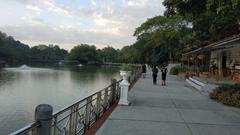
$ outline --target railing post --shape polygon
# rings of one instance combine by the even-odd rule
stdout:
[[[84,119],[85,133],[86,131],[89,127],[90,123],[90,119],[91,107],[92,97],[88,97],[86,103],[87,101],[86,106],[85,114],[84,117],[85,115]]]
[[[96,115],[97,119],[99,119],[100,115],[100,110],[101,112],[100,108],[101,110],[101,91],[97,93],[96,107],[96,113],[97,117]]]
[[[116,99],[116,84],[117,80],[115,79],[111,79],[111,85],[112,83],[111,92],[111,104],[115,103]]]
[[[105,89],[104,92],[104,113],[107,109],[108,105],[108,89]]]
[[[70,112],[71,113],[69,117],[70,117],[69,120],[69,135],[72,135],[76,133],[74,133],[75,131],[75,118],[76,120],[75,115],[75,105],[71,107]]]
[[[50,135],[51,133],[52,116],[53,110],[52,106],[47,104],[41,104],[37,106],[35,110],[35,121],[39,121],[41,125],[38,130],[37,133],[37,135]]]

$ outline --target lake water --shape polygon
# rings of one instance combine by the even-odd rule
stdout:
[[[8,68],[0,69],[0,135],[8,134],[21,128],[30,123],[34,120],[34,110],[37,105],[44,103],[52,105],[54,109],[54,112],[59,110],[64,107],[70,104],[96,92],[104,88],[110,84],[111,78],[116,78],[118,81],[120,78],[118,71],[120,70],[116,67],[87,66],[77,67],[79,66],[48,66],[46,67],[41,67],[19,68],[20,67],[12,68]]]

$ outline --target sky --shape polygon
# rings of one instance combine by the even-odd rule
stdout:
[[[18,40],[30,46],[34,46],[40,44],[51,44],[58,45],[62,48],[69,50],[75,46],[82,43],[86,44],[95,45],[99,48],[110,46],[121,49],[124,46],[133,44],[137,38],[133,36],[134,30],[149,18],[159,15],[163,15],[165,9],[162,4],[163,0],[0,0],[0,31],[4,32]]]

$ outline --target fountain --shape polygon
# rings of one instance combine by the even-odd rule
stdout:
[[[28,69],[30,67],[25,64],[24,64],[19,67],[22,69]]]

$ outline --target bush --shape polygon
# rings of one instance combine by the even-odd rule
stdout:
[[[132,67],[128,64],[122,64],[121,69],[121,70],[126,71],[131,71],[132,69]]]
[[[179,66],[175,66],[170,69],[170,74],[173,75],[178,75],[179,72],[181,67]]]
[[[173,75],[177,75],[182,72],[186,72],[188,70],[186,68],[179,66],[175,66],[170,69],[170,74]]]
[[[214,91],[209,94],[209,95],[211,99],[217,100],[223,103],[224,104],[232,106],[239,107],[240,109],[240,84],[228,85],[230,84],[224,84],[213,90]]]

